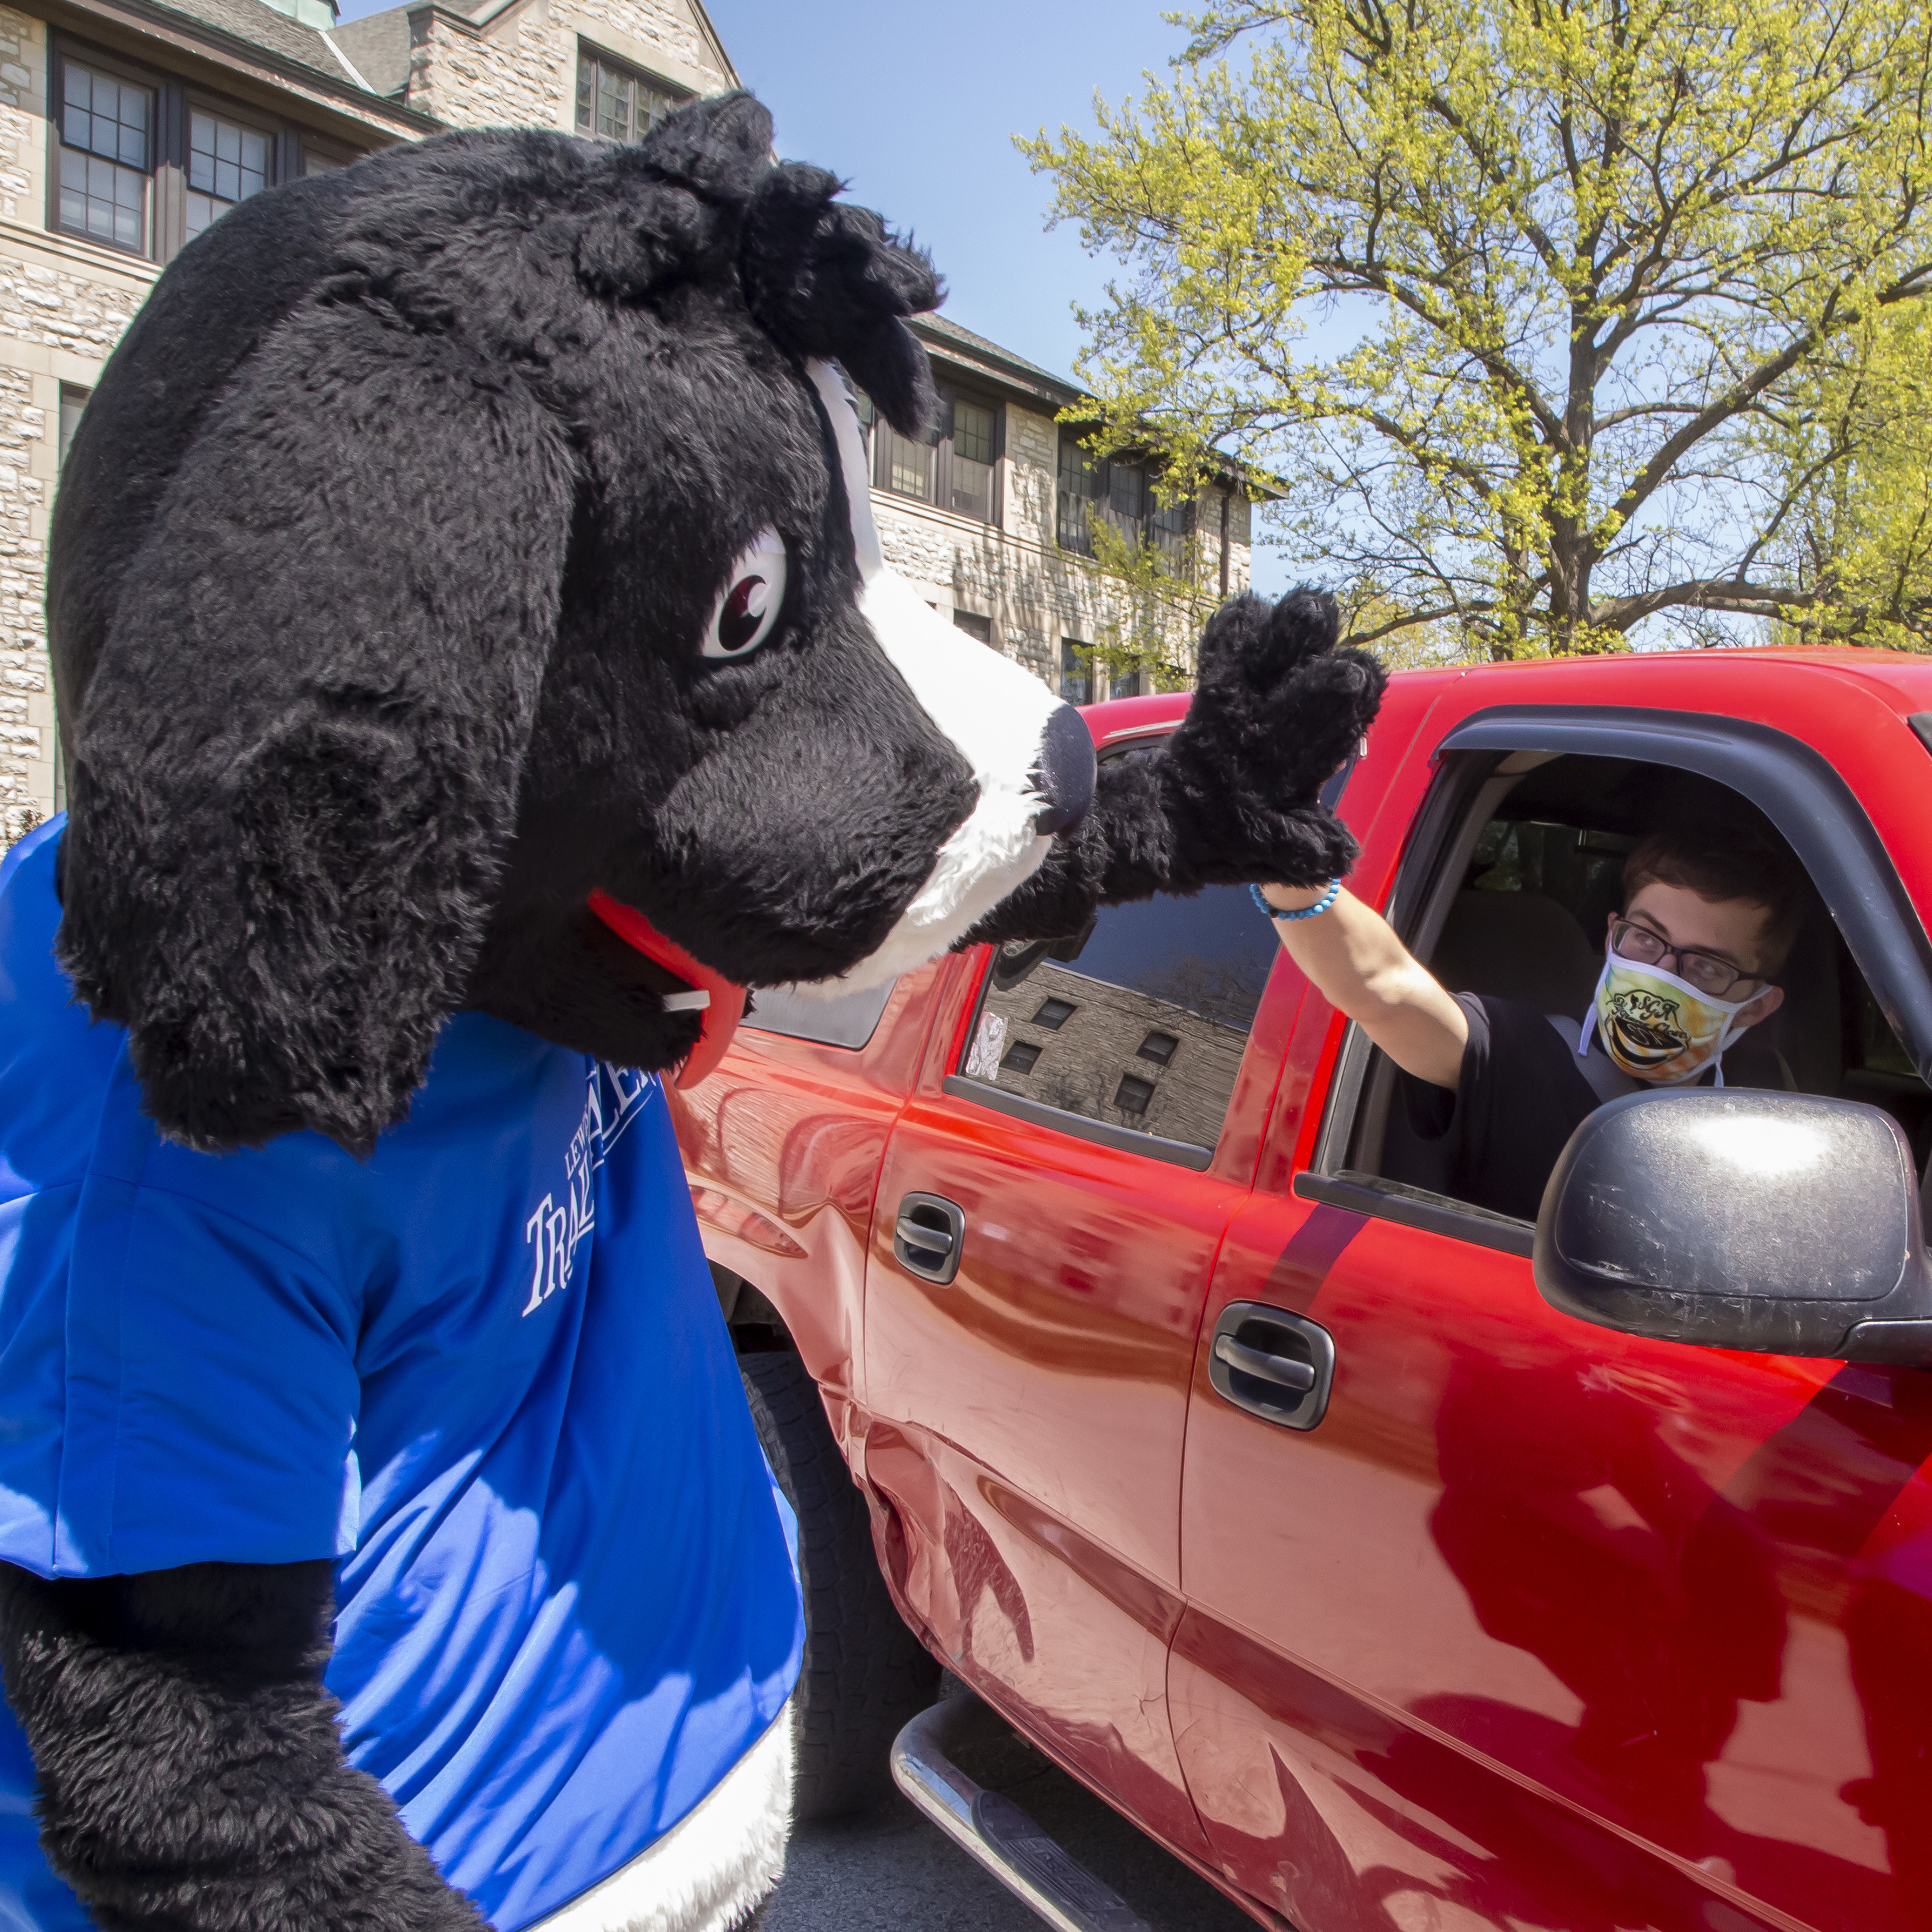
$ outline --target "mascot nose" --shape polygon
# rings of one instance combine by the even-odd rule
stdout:
[[[1076,709],[1063,704],[1052,713],[1042,738],[1040,756],[1030,776],[1035,788],[1048,803],[1035,818],[1034,828],[1036,836],[1064,836],[1076,830],[1087,816],[1093,801],[1096,779],[1095,749],[1088,728]]]

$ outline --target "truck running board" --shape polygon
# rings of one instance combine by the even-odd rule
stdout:
[[[948,1750],[959,1732],[985,1707],[969,1694],[943,1700],[912,1719],[899,1732],[892,1748],[891,1766],[895,1781],[920,1810],[1046,1923],[1064,1932],[1151,1932],[1145,1921],[1044,1832],[1019,1805],[1001,1793],[984,1790],[952,1762]]]

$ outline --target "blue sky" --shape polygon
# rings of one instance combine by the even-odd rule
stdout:
[[[1090,129],[1095,91],[1114,101],[1138,91],[1146,69],[1164,70],[1185,36],[1161,20],[1157,0],[980,0],[969,8],[943,8],[922,0],[705,0],[708,11],[745,82],[774,112],[780,154],[830,168],[850,182],[851,195],[928,247],[950,287],[947,314],[1041,365],[1070,376],[1080,340],[1070,306],[1100,301],[1108,269],[1084,254],[1071,226],[1045,231],[1051,182],[1031,173],[1010,137],[1069,124]],[[341,0],[340,18],[350,20],[394,3],[394,0]]]
[[[1047,230],[1052,182],[1031,172],[1011,137],[1070,125],[1090,130],[1095,94],[1115,103],[1138,92],[1148,70],[1163,74],[1185,36],[1160,18],[1160,0],[982,0],[967,9],[920,0],[705,0],[708,10],[743,80],[774,112],[780,154],[826,166],[849,182],[851,195],[926,245],[950,285],[945,314],[1032,361],[1070,377],[1082,340],[1072,305],[1097,306],[1114,263],[1089,257],[1070,224]],[[356,18],[393,0],[343,0],[341,17]],[[1274,590],[1278,563],[1257,553],[1257,584]]]
[[[1090,128],[1095,90],[1112,101],[1138,91],[1144,69],[1162,70],[1184,38],[1160,19],[1157,0],[987,0],[962,9],[916,0],[706,0],[712,20],[746,82],[774,111],[781,154],[830,167],[850,182],[852,194],[927,244],[950,286],[946,311],[952,318],[1046,367],[1070,376],[1080,340],[1070,305],[1098,302],[1109,266],[1087,256],[1070,225],[1046,232],[1051,182],[1030,172],[1010,137],[1068,124]]]

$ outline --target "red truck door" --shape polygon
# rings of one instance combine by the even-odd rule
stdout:
[[[1182,1595],[1168,1681],[1178,1754],[1216,1858],[1229,1877],[1308,1932],[1490,1926],[1737,1932],[1756,1926],[1891,1932],[1932,1926],[1932,1861],[1924,1848],[1932,1732],[1931,1373],[1730,1354],[1622,1336],[1560,1316],[1535,1292],[1527,1225],[1472,1210],[1401,1171],[1384,1066],[1312,995],[1305,1002],[1254,1195],[1229,1229],[1208,1302],[1191,1393],[1182,1504]],[[1683,772],[1743,792],[1804,860],[1831,913],[1793,957],[1792,1025],[1780,1049],[1805,1086],[1889,1106],[1926,1156],[1932,1099],[1912,1068],[1932,1063],[1932,954],[1896,868],[1923,878],[1924,754],[1895,704],[1817,668],[1759,664],[1724,684],[1706,666],[1477,674],[1443,698],[1403,770],[1376,774],[1387,797],[1357,880],[1423,956],[1480,959],[1472,929],[1531,932],[1614,889],[1618,841]],[[1324,1412],[1242,1364],[1333,1356]],[[1488,962],[1507,978],[1525,998],[1540,968],[1518,951]],[[1641,671],[1645,710],[1614,704]],[[1499,921],[1484,890],[1517,896]]]
[[[1164,900],[1106,911],[1082,944],[958,962],[958,983],[933,1034],[938,1052],[892,1133],[878,1184],[866,1298],[866,1479],[892,1503],[904,1540],[896,1582],[956,1670],[1172,1845],[1205,1855],[1173,1752],[1163,1691],[1167,1646],[1178,1616],[1180,1456],[1196,1334],[1222,1231],[1246,1191],[1286,1027],[1276,994],[1264,994],[1278,949],[1244,892],[1219,888],[1191,901]]]

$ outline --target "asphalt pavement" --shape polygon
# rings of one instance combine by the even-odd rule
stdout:
[[[1042,1922],[896,1791],[868,1814],[838,1821],[801,1825],[794,1831],[784,1881],[764,1921],[765,1932],[1040,1932]],[[1068,1852],[1112,1886],[1157,1932],[1253,1932],[1254,1921],[988,1713],[974,1737],[958,1750],[958,1761],[980,1784],[1011,1796]]]

